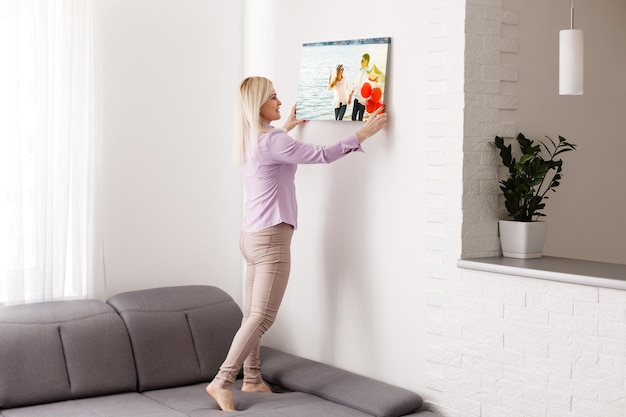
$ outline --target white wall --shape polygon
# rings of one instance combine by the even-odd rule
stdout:
[[[95,0],[95,6],[99,68],[102,94],[104,147],[104,236],[107,297],[123,291],[156,286],[207,283],[222,287],[239,300],[241,284],[241,264],[238,249],[238,234],[241,212],[240,183],[236,168],[231,163],[232,97],[241,75],[242,59],[242,3],[238,1],[223,2],[217,14],[213,2],[199,0]]]
[[[418,390],[422,384],[424,253],[424,207],[420,202],[425,186],[425,141],[426,83],[428,68],[426,49],[427,2],[416,3],[410,13],[397,13],[407,5],[402,1],[390,1],[382,5],[376,1],[361,1],[358,8],[349,2],[319,1],[314,4],[278,0],[262,2],[265,13],[255,13],[245,31],[260,35],[247,37],[249,50],[258,51],[247,67],[249,73],[265,75],[274,80],[283,107],[290,108],[295,101],[302,43],[308,42],[390,36],[391,42],[387,92],[391,122],[386,131],[364,143],[365,153],[352,155],[330,166],[300,166],[296,179],[300,211],[300,227],[294,235],[292,271],[288,290],[276,323],[264,339],[265,343]],[[349,134],[358,128],[359,122],[329,122],[311,121],[294,132],[301,140],[317,143],[329,143]],[[343,65],[356,68],[357,61]]]
[[[238,172],[230,166],[230,139],[233,90],[243,75],[258,74],[272,78],[287,110],[295,100],[302,42],[381,36],[392,37],[388,94],[392,121],[386,132],[364,144],[365,154],[352,155],[332,166],[301,166],[297,178],[301,228],[295,234],[292,278],[278,321],[266,338],[266,343],[418,390],[422,384],[423,289],[424,210],[419,201],[425,187],[423,142],[426,125],[419,122],[425,111],[425,44],[426,6],[420,5],[399,24],[395,11],[404,6],[401,0],[382,7],[374,1],[361,3],[360,9],[327,1],[307,9],[304,17],[301,3],[286,1],[248,2],[229,6],[214,15],[208,1],[100,0],[97,4],[97,23],[102,55],[105,161],[105,235],[107,294],[148,287],[192,283],[208,283],[220,286],[240,300],[241,262],[237,244],[241,207],[241,192]],[[293,132],[304,140],[319,143],[334,141],[356,130],[358,123],[311,122]],[[318,25],[301,25],[304,20],[324,22]],[[241,17],[246,22],[241,26],[231,22]]]

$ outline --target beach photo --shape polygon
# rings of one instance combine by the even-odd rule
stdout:
[[[301,61],[297,94],[297,115],[299,119],[316,120],[358,121],[367,119],[368,115],[385,105],[385,88],[387,81],[387,69],[390,41],[389,37],[350,40],[304,43],[301,50]]]

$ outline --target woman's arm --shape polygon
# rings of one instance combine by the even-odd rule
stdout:
[[[332,69],[329,75],[329,81],[328,90],[331,90],[336,84],[338,80],[336,76],[334,77],[333,78]]]

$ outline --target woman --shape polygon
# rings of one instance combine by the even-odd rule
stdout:
[[[271,81],[262,77],[248,77],[241,82],[236,102],[235,121],[234,156],[236,161],[240,163],[246,192],[246,199],[240,241],[240,250],[247,263],[246,280],[246,293],[241,327],[235,335],[227,356],[214,380],[205,388],[223,411],[235,411],[232,390],[233,383],[242,366],[244,373],[243,392],[272,392],[262,380],[259,355],[261,337],[273,323],[286,288],[290,270],[290,245],[293,232],[297,227],[297,206],[294,181],[297,163],[330,163],[353,151],[361,151],[361,143],[387,125],[387,115],[378,111],[353,134],[332,145],[321,146],[299,142],[286,133],[304,121],[296,119],[295,106],[282,129],[274,129],[269,123],[281,119],[280,110],[281,103]]]
[[[347,107],[351,100],[350,95],[351,92],[348,80],[344,76],[344,68],[341,64],[336,67],[336,73],[333,77],[332,72],[329,78],[329,82],[328,89],[334,91],[334,97],[333,104],[335,112],[335,120],[342,120],[345,114]]]

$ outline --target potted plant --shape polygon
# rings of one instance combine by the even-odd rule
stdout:
[[[541,257],[546,234],[546,222],[539,221],[539,217],[544,217],[545,200],[549,198],[548,193],[555,192],[562,178],[563,161],[555,157],[565,152],[575,150],[577,145],[568,142],[564,137],[560,136],[558,143],[546,136],[549,142],[539,141],[534,141],[519,133],[515,139],[521,153],[518,160],[513,156],[512,145],[505,145],[503,137],[495,136],[495,144],[498,149],[503,164],[508,170],[509,177],[498,182],[503,193],[506,210],[512,220],[500,220],[499,225],[502,250],[504,256],[524,259]]]

